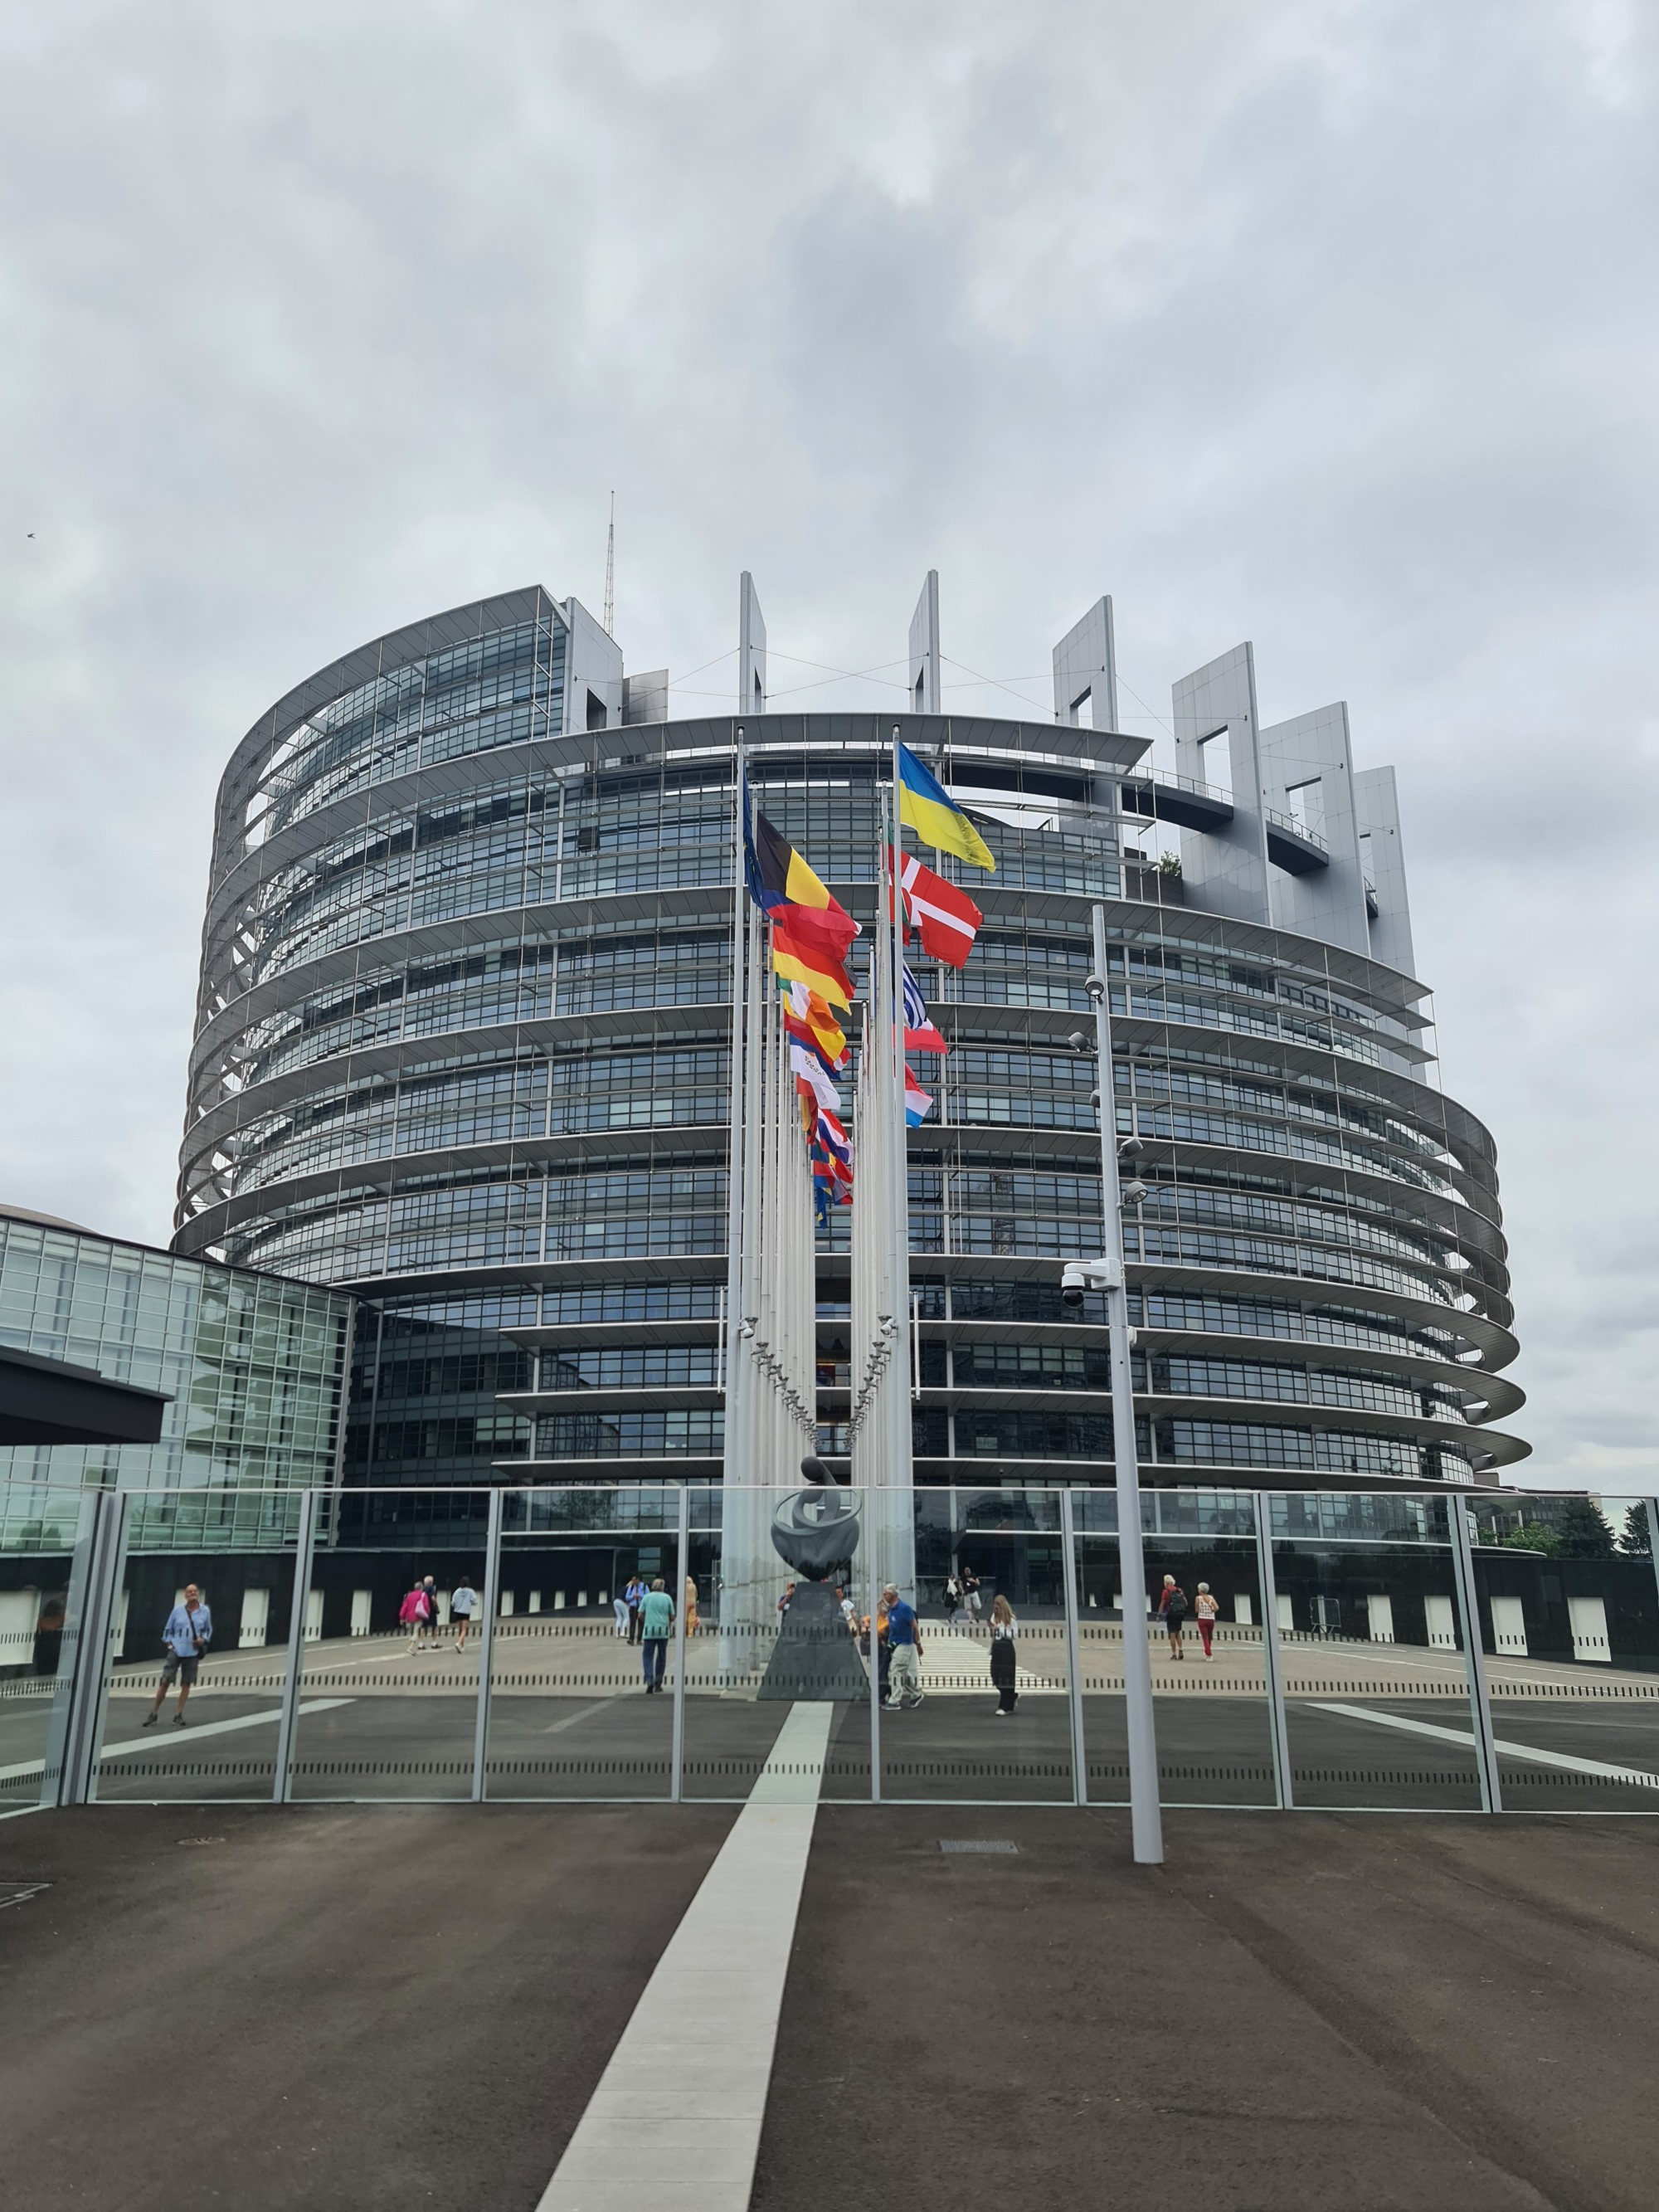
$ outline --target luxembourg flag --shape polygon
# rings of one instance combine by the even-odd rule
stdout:
[[[908,1065],[905,1073],[905,1117],[907,1127],[913,1128],[921,1125],[935,1103],[933,1096],[921,1088]]]
[[[906,1049],[941,1055],[949,1051],[947,1042],[931,1020],[920,988],[906,963],[902,968],[902,981]]]

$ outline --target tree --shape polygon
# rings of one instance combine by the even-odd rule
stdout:
[[[1614,1554],[1613,1532],[1597,1506],[1586,1498],[1566,1500],[1559,1517],[1558,1556],[1571,1559],[1608,1558]]]
[[[1502,1539],[1503,1547],[1528,1551],[1551,1557],[1559,1556],[1560,1541],[1557,1530],[1533,1522],[1522,1527]]]
[[[1651,1556],[1650,1530],[1645,1501],[1636,1501],[1628,1505],[1626,1512],[1623,1528],[1619,1539],[1619,1549],[1629,1556]]]

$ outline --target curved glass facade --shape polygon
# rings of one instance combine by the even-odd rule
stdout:
[[[359,1333],[348,1475],[374,1484],[480,1479],[510,1463],[546,1477],[720,1471],[719,1320],[725,1279],[734,725],[729,719],[627,724],[575,679],[581,633],[544,592],[523,592],[381,641],[299,688],[239,748],[222,793],[180,1183],[178,1249],[354,1289],[379,1310]],[[1486,1482],[1526,1447],[1486,1425],[1521,1403],[1498,1371],[1516,1353],[1492,1139],[1436,1085],[1421,984],[1338,944],[1206,911],[1123,849],[1140,741],[1048,724],[908,716],[903,732],[982,816],[999,870],[971,882],[987,919],[963,972],[912,962],[954,1049],[938,1069],[936,1115],[909,1139],[912,1272],[921,1320],[916,1480],[1100,1480],[1112,1455],[1103,1313],[1061,1307],[1059,1262],[1099,1249],[1100,1188],[1095,1060],[1070,1042],[1087,1013],[1092,904],[1106,903],[1115,1046],[1114,1111],[1147,1194],[1126,1217],[1144,1480],[1305,1484],[1310,1475]],[[874,919],[875,805],[891,718],[767,714],[747,732],[757,801],[855,914]],[[848,1216],[819,1241],[821,1448],[846,1449]]]

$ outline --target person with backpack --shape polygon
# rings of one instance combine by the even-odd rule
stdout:
[[[1186,1595],[1173,1575],[1165,1573],[1157,1617],[1163,1621],[1168,1636],[1170,1656],[1176,1661],[1184,1661],[1182,1632],[1188,1604]]]
[[[186,1726],[184,1710],[198,1676],[200,1661],[212,1636],[212,1616],[196,1584],[186,1585],[181,1598],[170,1613],[163,1630],[165,1656],[161,1678],[152,1707],[142,1723],[145,1729],[155,1723],[169,1688],[176,1678],[179,1686],[173,1725]]]
[[[421,1650],[430,1616],[430,1607],[422,1583],[417,1578],[400,1605],[398,1617],[400,1624],[410,1628],[411,1638],[407,1655],[411,1656]]]

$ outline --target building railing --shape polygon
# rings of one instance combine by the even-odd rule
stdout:
[[[771,1540],[794,1492],[639,1481],[499,1490],[46,1493],[0,1553],[0,1812],[82,1802],[741,1800],[748,1795],[794,1701],[836,1706],[821,1787],[832,1800],[1120,1804],[1127,1801],[1123,1638],[1150,1638],[1164,1801],[1171,1806],[1659,1813],[1659,1615],[1655,1501],[1504,1492],[1180,1490],[1142,1499],[1147,1589],[1123,1598],[1113,1491],[997,1485],[848,1495],[861,1533],[849,1567],[816,1584],[793,1572]],[[883,1632],[890,1581],[918,1611],[915,1663]],[[211,1621],[199,1656],[179,1596],[194,1585]]]

